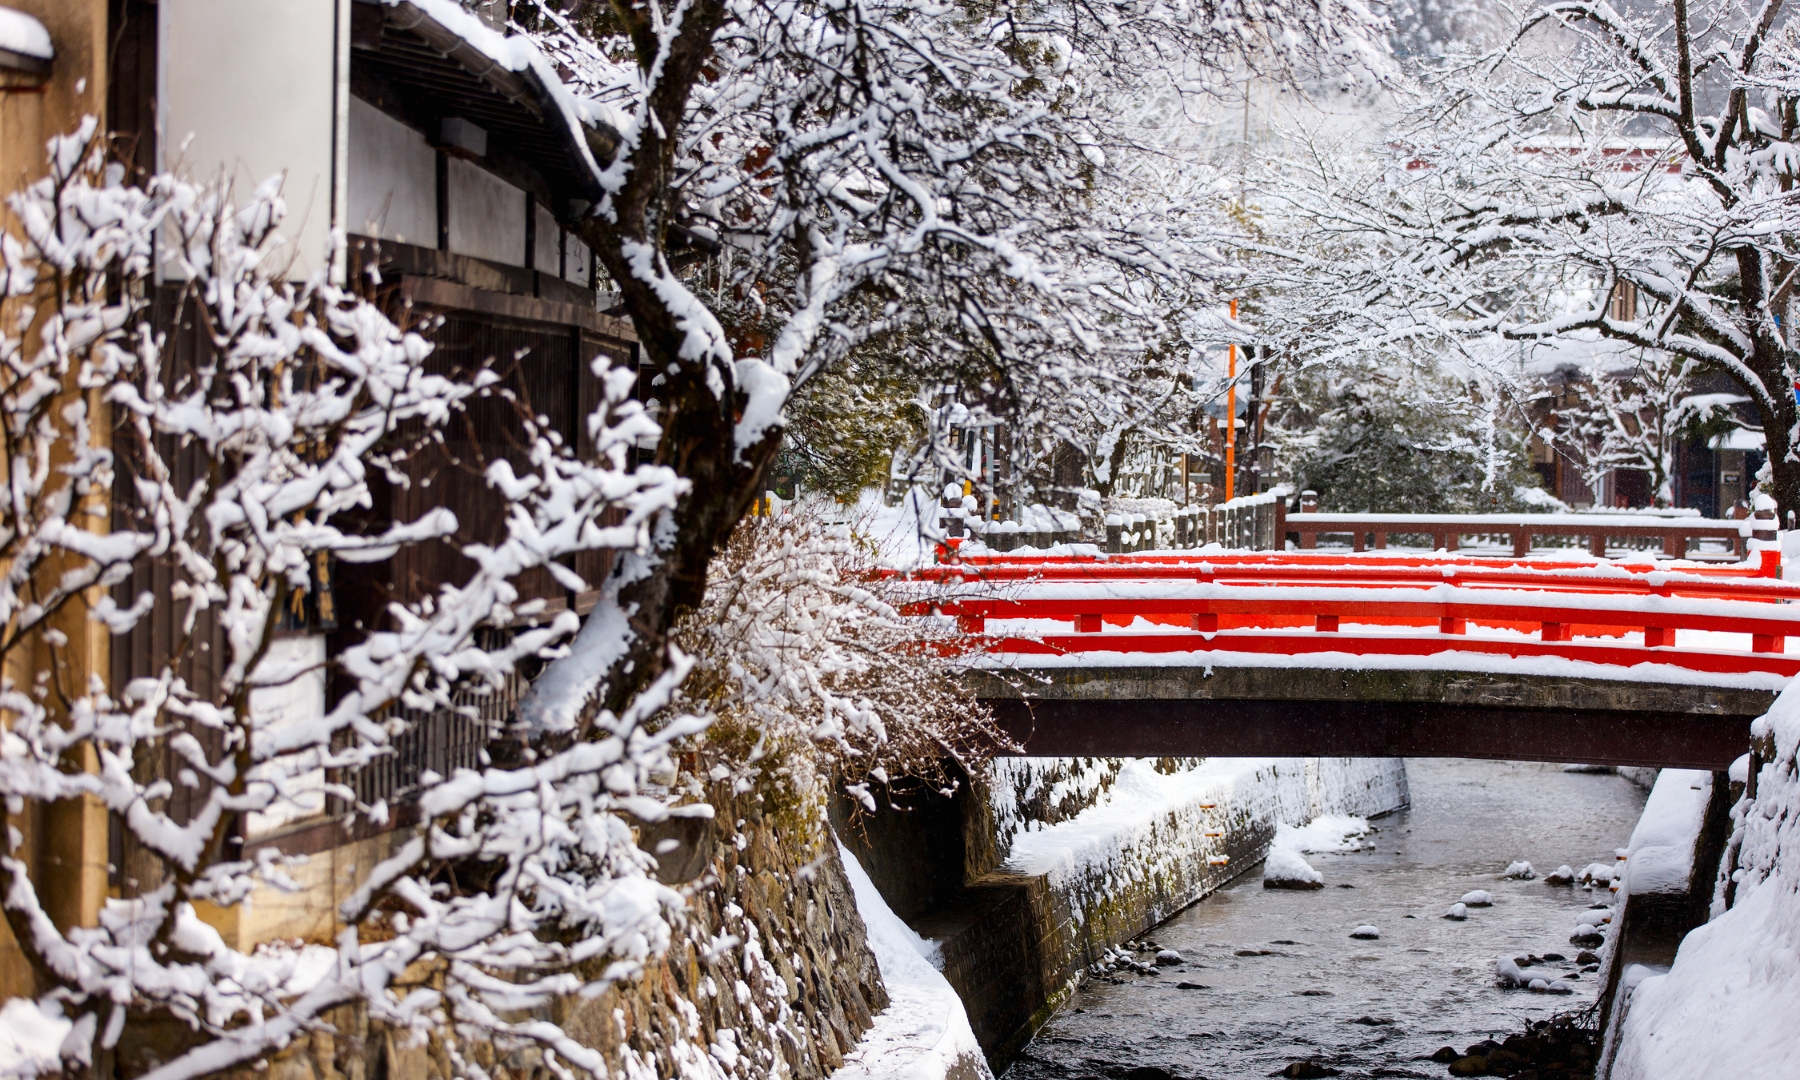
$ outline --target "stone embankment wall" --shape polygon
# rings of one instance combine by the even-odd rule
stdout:
[[[718,811],[716,820],[674,827],[682,847],[663,860],[691,900],[668,956],[645,975],[590,1000],[572,999],[558,1003],[552,1017],[584,1045],[601,1049],[615,1077],[757,1080],[775,1076],[814,1080],[831,1075],[889,1002],[837,847],[817,805],[797,807],[758,795],[718,790],[709,799]],[[347,1009],[332,1018],[338,1033],[317,1032],[272,1063],[265,1080],[438,1080],[451,1072],[435,1041],[418,1046]],[[534,1053],[491,1054],[480,1063],[496,1080],[548,1075]],[[151,1063],[128,1063],[127,1076]]]
[[[1265,856],[1277,823],[1302,823],[1322,814],[1378,815],[1407,805],[1404,763],[1396,759],[1018,759],[1000,759],[951,798],[919,798],[911,811],[848,820],[840,811],[839,829],[895,912],[940,950],[943,973],[962,998],[973,1030],[995,1066],[1004,1064],[1068,997],[1086,966],[1100,961],[1108,948],[1134,937],[1252,868]]]

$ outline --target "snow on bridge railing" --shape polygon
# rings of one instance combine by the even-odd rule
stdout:
[[[914,611],[952,616],[989,651],[1023,658],[1135,653],[1161,657],[1156,662],[1208,663],[1221,652],[1295,656],[1324,653],[1416,659],[1419,666],[1438,666],[1472,654],[1519,659],[1553,657],[1612,668],[1651,665],[1702,673],[1784,678],[1800,673],[1800,657],[1785,656],[1786,638],[1800,636],[1800,586],[1779,580],[1779,552],[1757,545],[1753,566],[1519,563],[1502,567],[1450,557],[1396,559],[1299,553],[1175,558],[1163,556],[1076,560],[999,560],[937,567],[918,572],[947,590]]]

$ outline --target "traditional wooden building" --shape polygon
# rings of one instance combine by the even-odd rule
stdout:
[[[101,115],[117,156],[145,176],[160,170],[226,180],[246,195],[268,176],[282,174],[290,212],[279,257],[294,280],[319,272],[366,292],[435,342],[430,363],[443,371],[491,364],[514,394],[579,449],[600,390],[592,364],[636,366],[636,338],[600,284],[594,258],[568,226],[597,196],[575,139],[604,150],[607,129],[577,129],[564,121],[566,101],[529,66],[517,71],[472,43],[468,8],[403,0],[31,0],[12,4],[49,37],[51,58],[9,49],[5,8],[0,10],[0,156],[10,186],[42,173],[44,141],[90,114]],[[324,568],[313,599],[282,627],[282,655],[321,660],[383,619],[388,600],[414,598],[466,573],[460,543],[496,539],[502,518],[474,462],[518,454],[519,416],[504,402],[475,403],[453,440],[411,464],[422,483],[380,490],[373,516],[413,517],[430,505],[449,505],[465,528],[455,542],[409,551],[382,564]],[[409,822],[408,799],[422,772],[475,764],[492,722],[511,712],[509,696],[480,697],[479,720],[452,714],[421,716],[394,756],[341,781],[396,807],[385,822],[347,830],[322,795],[313,812],[237,823],[245,854],[270,845],[309,856],[299,894],[266,897],[210,917],[240,947],[272,936],[314,938],[331,934],[335,898],[384,849],[389,831]],[[85,806],[44,827],[56,846],[41,849],[65,923],[90,921],[106,895],[131,895],[155,869],[103,809]],[[96,635],[89,663],[116,686],[169,662],[178,612],[165,603],[122,638]],[[323,712],[336,689],[323,673],[264,694],[263,706],[298,716]],[[156,292],[156,316],[170,332],[177,364],[195,361],[208,345],[178,306],[172,283]],[[550,606],[586,610],[594,596],[569,592],[546,573],[521,587]],[[169,569],[145,565],[120,591],[170,595]],[[180,658],[185,675],[204,688],[220,644]],[[476,5],[490,36],[503,33],[505,6]],[[607,564],[595,554],[572,567],[592,583],[603,577]],[[0,980],[23,970],[0,955]],[[0,994],[30,992],[6,982]]]

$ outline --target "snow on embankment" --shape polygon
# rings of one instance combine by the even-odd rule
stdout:
[[[1754,724],[1751,736],[1763,763],[1750,788],[1755,791],[1732,810],[1734,831],[1713,905],[1713,919],[1687,934],[1668,973],[1644,978],[1634,988],[1610,1076],[1616,1080],[1680,1080],[1719,1077],[1747,1080],[1793,1076],[1800,1050],[1800,1029],[1793,1022],[1800,995],[1800,763],[1800,682],[1783,691],[1768,714]],[[1636,854],[1629,861],[1632,888],[1636,886]]]
[[[964,1005],[934,963],[938,948],[924,940],[893,913],[853,854],[840,844],[839,852],[867,933],[868,945],[877,962],[890,1001],[845,1059],[845,1064],[832,1073],[832,1080],[992,1080],[992,1075],[971,1028]]]
[[[1078,924],[1097,923],[1089,941],[1121,940],[1162,920],[1242,872],[1265,855],[1279,825],[1309,822],[1323,815],[1375,815],[1406,805],[1404,765],[1397,759],[1262,759],[1212,758],[1164,772],[1150,759],[1123,762],[1106,790],[1093,804],[1066,820],[1047,825],[1028,820],[1013,837],[1003,868],[1008,873],[1041,877],[1068,905],[1069,917]]]

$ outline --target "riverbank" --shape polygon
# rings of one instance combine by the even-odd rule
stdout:
[[[1800,692],[1791,686],[1752,731],[1752,753],[1742,773],[1744,796],[1730,811],[1732,830],[1712,895],[1711,920],[1687,933],[1666,972],[1645,966],[1621,974],[1632,990],[1619,1028],[1610,1076],[1612,1080],[1697,1080],[1714,1077],[1754,1080],[1793,1076],[1800,1042],[1792,1021],[1796,1001],[1800,1001]]]

